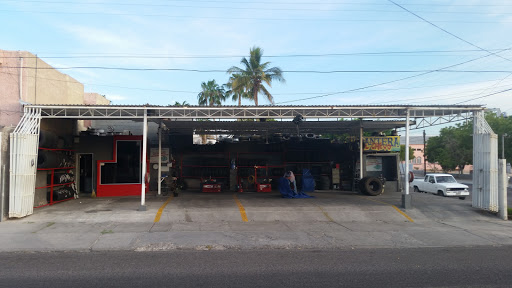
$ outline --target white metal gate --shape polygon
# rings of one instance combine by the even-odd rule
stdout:
[[[16,128],[10,135],[10,160],[9,207],[9,217],[24,217],[32,214],[33,210],[37,165],[38,146],[40,126],[41,114],[40,108],[25,108],[23,116]]]
[[[484,111],[474,112],[473,141],[473,176],[472,199],[472,206],[478,208],[494,212],[498,212],[498,138],[486,121],[484,117]]]

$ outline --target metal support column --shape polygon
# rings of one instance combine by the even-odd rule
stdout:
[[[3,220],[4,214],[4,180],[4,172],[5,168],[2,161],[2,132],[0,132],[0,222],[4,221]]]
[[[162,130],[161,125],[162,125],[160,121],[158,129],[158,141],[159,145],[158,150],[159,148],[158,157],[158,178],[157,176],[158,182],[158,194],[160,197],[161,193],[161,167],[162,149],[161,140],[162,142],[161,136]]]
[[[508,220],[508,214],[507,207],[508,209],[507,200],[507,192],[508,180],[506,172],[506,159],[499,159],[498,162],[498,200],[499,214],[499,218],[503,220]]]
[[[362,179],[363,177],[363,152],[364,148],[363,137],[363,129],[362,124],[361,122],[360,133],[360,147],[359,151],[360,171],[359,179]]]
[[[147,152],[147,129],[148,131],[147,122],[147,109],[144,109],[143,133],[142,150],[142,162],[141,181],[142,185],[141,186],[141,204],[139,208],[139,211],[146,211],[145,198],[146,178],[146,174]]]
[[[509,136],[508,135],[507,133],[503,133],[502,136],[502,157],[500,158],[505,159],[506,159],[505,156],[505,140],[504,142],[505,137]]]
[[[405,143],[405,153],[404,182],[404,188],[402,196],[402,208],[407,209],[411,208],[411,196],[409,193],[409,178],[410,180],[409,173],[409,145],[410,113],[408,108],[406,111],[406,125],[405,138],[406,136]]]

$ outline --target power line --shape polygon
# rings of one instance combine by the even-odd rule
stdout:
[[[457,73],[512,73],[512,70],[458,70],[436,69],[434,70],[332,70],[328,71],[310,70],[282,70],[283,73],[299,73],[322,74],[349,73],[430,73],[434,72]],[[61,70],[84,69],[107,70],[136,71],[167,71],[188,72],[211,73],[226,73],[226,70],[220,70],[212,69],[208,70],[196,69],[174,68],[142,68],[120,67],[94,66],[81,66],[59,67],[39,67],[21,66],[7,66],[4,68],[13,69],[34,69],[43,70],[56,69]]]
[[[158,89],[135,87],[122,86],[99,83],[79,82],[84,85],[117,88],[132,90],[136,90],[158,92],[184,93],[191,94],[196,94],[200,92],[199,90],[195,91],[180,90],[162,89]],[[361,91],[355,91],[351,93],[370,93],[388,91],[410,90],[415,89],[421,89],[435,87],[453,86],[456,85],[481,83],[490,82],[492,81],[470,81],[472,82],[453,83],[432,85],[428,85],[411,87],[394,88],[384,89],[377,89]],[[272,95],[314,95],[323,94],[327,92],[288,92],[286,93],[272,93]],[[57,79],[37,76],[38,79],[45,80],[60,82],[72,83],[76,83],[76,82],[68,80]],[[0,71],[1,74],[6,74],[16,76],[19,74],[15,73],[4,72]],[[26,77],[35,78],[35,76],[31,75],[26,75]],[[329,92],[326,94],[335,93],[337,92]],[[509,85],[497,86],[500,87],[508,86]],[[402,99],[402,101],[409,100],[407,99]]]
[[[135,87],[117,86],[113,85],[103,84],[80,82],[77,82],[84,85],[97,86],[107,87],[118,88],[134,90],[141,90],[145,91],[162,92],[183,93],[191,93],[196,94],[200,91],[187,91],[181,90],[159,89],[143,88]],[[74,83],[78,83],[73,81],[67,80],[49,78],[37,76],[37,80],[38,79],[53,81],[59,82]],[[18,76],[19,74],[0,71],[0,73]],[[31,75],[27,75],[24,77],[36,78],[36,77]]]
[[[325,97],[334,95],[350,93],[353,92],[367,89],[393,83],[402,81],[422,76],[438,71],[451,68],[462,65],[482,59],[489,57],[491,55],[487,55],[469,60],[455,64],[440,68],[431,72],[427,72],[414,75],[402,78],[384,82],[369,85],[357,88],[331,93],[310,97],[276,103],[274,104],[281,104],[301,101],[308,100]],[[511,50],[512,48],[508,48],[498,52],[499,53]]]
[[[430,96],[425,99],[425,97],[422,97],[423,101],[417,101],[419,97],[400,99],[399,102],[415,100],[414,103],[420,103],[438,101],[446,100],[450,100],[462,98],[466,98],[472,96],[479,95],[488,88],[481,87],[481,88],[473,90],[457,92],[458,93],[452,93],[437,95]],[[374,101],[367,104],[373,104],[382,103],[382,101]],[[465,94],[461,96],[455,96],[455,97],[452,95],[459,95],[461,94]],[[505,85],[503,86],[498,86],[501,87],[506,87],[511,85]],[[446,97],[446,96],[450,96],[451,97]]]
[[[81,55],[69,56],[40,56],[45,54],[43,53],[38,53],[39,56],[34,56],[24,57],[22,58],[30,59],[35,58],[56,59],[105,58],[140,59],[211,59],[236,58],[247,57],[247,55],[172,55],[150,54],[121,54],[117,55],[98,53],[98,55],[91,55],[92,53],[87,53],[87,55],[83,55],[80,53],[68,53],[71,54],[79,54]],[[451,53],[482,52],[482,49],[464,49],[462,50],[428,50],[406,51],[394,51],[372,52],[360,52],[338,53],[308,54],[265,55],[266,58],[286,58],[309,57],[326,57],[349,56],[357,56],[404,55],[419,56],[423,57],[427,54],[434,54],[436,57],[441,56],[455,56],[453,55],[439,55],[439,53]],[[19,56],[6,56],[0,58],[19,58]],[[503,48],[499,49],[492,49],[488,51],[502,51]],[[58,53],[62,55],[66,53]],[[53,53],[47,53],[50,55]]]
[[[128,6],[161,7],[186,8],[216,9],[229,10],[249,10],[253,11],[257,10],[264,11],[314,11],[337,12],[347,12],[345,13],[360,12],[397,13],[400,11],[392,10],[362,9],[337,9],[327,8],[323,9],[318,7],[318,4],[324,4],[322,3],[316,3],[315,7],[302,8],[282,8],[276,7],[268,8],[260,6],[256,7],[244,7],[222,6],[210,6],[188,5],[165,4],[143,3],[132,3],[110,2],[111,3],[103,2],[80,2],[58,1],[16,1],[17,3],[22,2],[40,4],[61,4],[84,5],[94,5],[117,6]],[[488,14],[488,12],[476,11],[423,11],[419,10],[415,12],[434,14]],[[237,4],[248,4],[245,2],[237,2]],[[508,13],[500,12],[500,14],[512,14],[512,13]],[[300,2],[298,3],[294,3],[294,7],[297,4],[301,4]],[[304,5],[311,5],[311,3],[306,4],[302,3]]]
[[[72,12],[48,11],[26,10],[6,10],[2,9],[0,12],[17,13],[49,14],[62,15],[97,15],[120,16],[133,16],[156,17],[161,17],[183,19],[198,19],[231,20],[253,20],[276,21],[307,21],[330,22],[392,22],[415,23],[421,21],[409,20],[385,19],[355,19],[311,18],[269,18],[247,17],[233,17],[197,16],[170,15],[166,14],[150,14],[128,13],[91,12]],[[512,23],[512,21],[470,21],[448,20],[440,20],[436,22],[451,23]]]
[[[452,3],[448,4],[438,3],[408,3],[409,6],[418,6],[441,7],[490,7],[505,7],[512,6],[512,4],[460,4]],[[385,6],[389,6],[390,5],[385,3],[365,2],[325,1],[321,2],[294,1],[292,5],[317,5],[321,4],[330,5],[334,4],[347,5]],[[30,3],[53,4],[67,4],[65,3],[74,4],[74,3],[81,4],[92,4],[96,5],[101,4],[130,5],[130,3],[120,3],[92,2],[81,2],[59,1],[45,1],[13,0],[3,0],[3,2],[25,2]],[[222,3],[245,4],[266,4],[287,5],[291,2],[269,1],[246,1],[248,2],[232,1],[196,0],[195,3]],[[183,2],[190,3],[190,0],[171,0],[170,2]],[[150,6],[157,5],[162,5],[160,4],[139,4],[142,5]]]
[[[455,104],[455,105],[468,102],[474,100],[488,97],[498,94],[503,93],[508,91],[512,91],[512,88],[508,89],[507,89],[500,91],[496,92],[482,96],[470,99],[456,103]]]
[[[505,58],[477,45],[470,42],[454,34],[422,17],[406,8],[402,6],[391,0],[387,0],[390,2],[416,17],[433,26],[450,35],[472,46],[488,53],[491,54],[508,61],[512,61],[512,60]]]

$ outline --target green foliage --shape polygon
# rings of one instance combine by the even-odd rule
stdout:
[[[472,132],[473,126],[471,122],[469,122],[462,124],[455,124],[457,125],[440,129],[440,135],[436,137],[431,137],[427,142],[425,154],[426,159],[431,163],[437,163],[442,166],[444,171],[451,171],[457,168],[462,171],[467,164],[472,164],[472,150],[473,152]]]
[[[184,101],[181,103],[177,101],[174,101],[176,102],[172,105],[168,105],[171,106],[189,106],[190,104],[186,101]]]
[[[229,82],[223,85],[227,88],[226,92],[226,96],[231,96],[233,101],[238,101],[238,106],[241,106],[241,98],[253,100],[253,94],[245,90],[247,88],[242,85],[240,85],[240,79],[241,75],[239,74],[234,74],[230,77]]]
[[[400,161],[405,161],[405,145],[400,145]],[[414,150],[410,145],[409,148],[409,160],[413,160],[415,158],[414,154]]]
[[[485,116],[486,120],[489,124],[493,130],[498,136],[498,150],[499,158],[503,157],[502,156],[502,135],[505,133],[509,135],[504,139],[505,145],[505,157],[507,160],[507,162],[512,162],[512,117],[509,116],[508,118],[503,117],[494,113],[487,113]]]
[[[468,122],[441,129],[439,136],[430,138],[427,143],[425,154],[426,159],[431,163],[437,163],[442,166],[444,171],[451,171],[457,168],[461,171],[464,169],[465,165],[472,164],[473,140],[472,141],[473,125],[473,121]],[[505,133],[512,135],[512,118],[506,118],[491,112],[485,114],[485,119],[493,130],[499,137],[498,141],[499,153],[499,157],[501,157],[502,145],[501,136]],[[505,157],[509,162],[512,158],[512,138],[505,138]]]
[[[260,47],[254,47],[250,49],[250,55],[249,59],[245,58],[245,57],[241,60],[242,68],[234,66],[228,69],[227,73],[231,74],[232,76],[230,80],[232,82],[231,86],[233,91],[237,93],[247,93],[245,97],[249,98],[250,96],[254,101],[256,106],[258,106],[258,94],[260,93],[264,94],[271,104],[275,103],[273,97],[264,85],[265,84],[269,87],[271,87],[273,81],[285,82],[281,69],[277,67],[269,67],[271,62],[261,62],[263,51]],[[242,94],[238,94],[238,100],[245,95]]]
[[[220,106],[222,102],[226,100],[226,94],[224,88],[218,85],[214,80],[209,80],[211,81],[201,83],[201,87],[202,91],[198,95],[198,104],[206,106]]]
[[[351,139],[353,138],[350,134],[346,133],[341,134],[333,133],[323,133],[322,136],[331,140],[331,142],[340,143],[348,143],[353,141],[355,139]]]

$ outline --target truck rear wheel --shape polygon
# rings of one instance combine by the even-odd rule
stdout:
[[[414,192],[421,192],[421,190],[418,190],[420,189],[416,186],[414,186]]]

